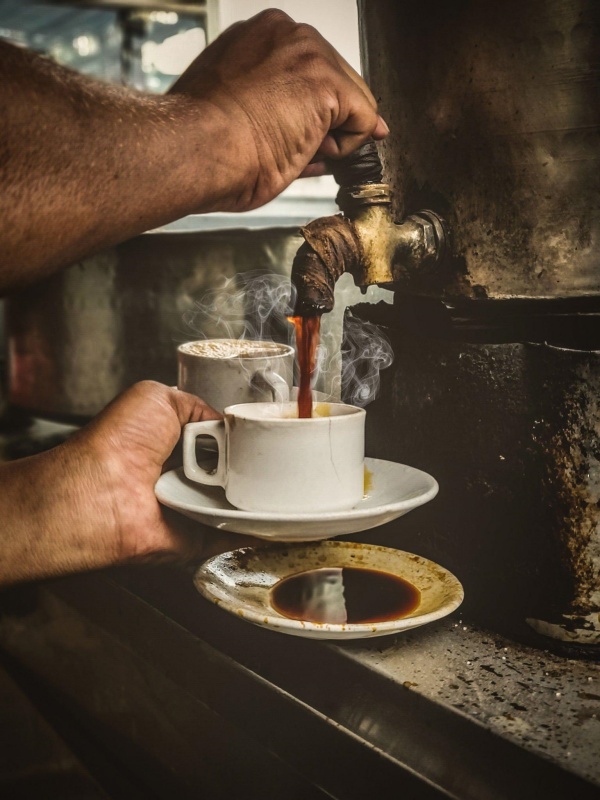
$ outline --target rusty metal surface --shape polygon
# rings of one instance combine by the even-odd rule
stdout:
[[[350,220],[340,215],[317,218],[300,230],[305,240],[296,253],[292,266],[291,279],[297,291],[294,316],[315,316],[332,310],[334,303],[334,294],[336,282],[345,271],[354,272],[360,265],[361,248],[354,225]]]
[[[358,305],[352,311],[373,321],[394,323],[388,330],[395,356],[393,367],[383,372],[380,396],[367,410],[368,455],[407,463],[432,473],[440,483],[440,496],[421,513],[420,520],[409,519],[400,527],[417,537],[407,545],[447,566],[463,578],[469,611],[498,629],[525,629],[525,620],[532,620],[538,631],[597,649],[600,644],[600,432],[598,401],[600,394],[600,352],[571,350],[540,344],[480,344],[424,338],[397,325],[397,310]],[[390,528],[387,541],[402,541]]]
[[[472,297],[576,297],[600,291],[600,4],[592,0],[508,0],[501,2],[427,0],[417,4],[403,0],[359,0],[364,63],[370,86],[392,131],[381,147],[385,180],[393,187],[395,220],[427,207],[447,218],[453,237],[453,259],[448,269],[411,277],[410,290],[424,294]]]
[[[544,416],[535,422],[536,426],[532,436],[534,442],[541,450],[546,463],[544,498],[554,513],[553,532],[557,540],[562,568],[571,580],[572,586],[568,604],[559,615],[532,615],[527,621],[539,632],[569,642],[597,645],[600,652],[600,352],[575,351],[539,345],[531,346],[533,358],[539,365],[532,378],[538,380]],[[552,410],[559,415],[559,425],[548,424],[550,397],[559,405]]]

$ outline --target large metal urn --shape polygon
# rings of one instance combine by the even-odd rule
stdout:
[[[400,546],[408,544],[450,566],[464,579],[468,606],[485,621],[592,655],[600,645],[600,107],[600,4],[591,0],[507,0],[501,3],[475,0],[359,0],[366,75],[392,132],[380,149],[396,219],[426,207],[447,220],[452,251],[445,263],[413,274],[396,284],[394,309],[365,306],[354,310],[389,327],[396,354],[395,367],[382,374],[382,394],[369,413],[371,454],[412,463],[437,475],[442,490],[432,506],[386,535]]]

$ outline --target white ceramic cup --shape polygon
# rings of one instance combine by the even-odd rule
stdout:
[[[289,397],[293,379],[294,349],[286,344],[248,340],[222,339],[208,339],[181,344],[178,348],[178,389],[194,394],[222,413],[225,407],[233,404],[264,401],[285,402]]]
[[[314,417],[298,419],[296,402],[282,403],[248,403],[226,407],[224,420],[191,423],[185,426],[183,448],[184,471],[187,478],[203,484],[222,486],[230,503],[241,510],[289,514],[343,511],[352,508],[364,495],[364,446],[365,410],[340,403],[314,403]],[[215,470],[208,472],[198,464],[196,456],[196,438],[201,435],[215,437],[218,447],[218,462]]]

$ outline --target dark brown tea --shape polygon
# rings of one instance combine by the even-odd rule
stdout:
[[[398,619],[409,615],[420,603],[420,591],[407,581],[390,573],[364,568],[345,567],[341,568],[324,568],[298,573],[280,581],[271,589],[271,601],[274,609],[288,618],[316,623],[345,624],[375,623]]]
[[[312,392],[311,385],[315,367],[316,353],[319,341],[320,321],[320,316],[303,317],[299,316],[290,318],[295,327],[296,337],[296,347],[299,369],[299,379],[298,410],[300,418],[310,418],[312,414]]]

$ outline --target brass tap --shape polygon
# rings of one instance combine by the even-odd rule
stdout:
[[[432,211],[420,211],[395,224],[391,214],[390,186],[382,182],[382,169],[375,143],[370,141],[351,156],[334,167],[334,175],[340,187],[336,201],[343,214],[314,220],[301,230],[305,240],[295,257],[292,272],[292,280],[298,293],[294,313],[298,316],[314,316],[333,309],[335,283],[343,272],[351,272],[357,286],[364,287],[375,284],[391,288],[410,279],[415,273],[440,262],[445,254],[447,238],[444,221]]]

